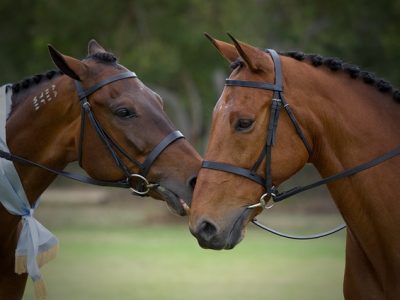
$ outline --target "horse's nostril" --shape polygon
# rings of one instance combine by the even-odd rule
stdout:
[[[217,229],[215,225],[205,220],[202,222],[201,222],[198,228],[197,234],[202,240],[207,241],[211,240],[216,234],[217,233]]]
[[[191,190],[194,190],[196,184],[197,178],[197,176],[194,176],[188,180],[188,182],[189,186],[193,189]]]

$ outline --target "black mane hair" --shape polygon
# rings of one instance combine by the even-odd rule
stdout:
[[[97,53],[87,56],[86,59],[92,59],[98,62],[106,64],[116,64],[117,62],[117,58],[114,54],[107,52],[97,52]]]
[[[51,70],[42,74],[38,74],[31,76],[33,77],[26,78],[18,82],[12,84],[12,89],[13,93],[17,93],[23,90],[27,89],[34,84],[38,84],[44,80],[50,80],[56,76],[62,75],[64,73],[58,70]]]
[[[27,89],[33,85],[37,85],[44,80],[50,80],[55,77],[63,74],[63,72],[59,70],[51,70],[41,74],[37,74],[19,81],[12,84],[12,89],[13,93],[17,93],[23,90]],[[86,57],[85,59],[92,59],[100,63],[112,65],[117,65],[117,59],[115,55],[111,53],[105,52],[99,52],[92,55]]]
[[[363,81],[363,82],[376,88],[381,92],[391,94],[393,98],[396,102],[400,103],[400,90],[393,87],[393,85],[389,82],[384,79],[376,77],[374,73],[362,70],[356,65],[351,64],[343,62],[341,59],[334,57],[324,57],[320,55],[316,54],[305,54],[299,51],[292,51],[288,52],[284,52],[279,54],[293,58],[299,61],[307,61],[311,63],[314,67],[324,66],[328,68],[333,72],[342,71],[347,73],[351,78],[355,79],[359,79]]]
[[[363,82],[376,88],[381,92],[391,94],[393,98],[396,102],[400,103],[400,90],[393,87],[393,85],[389,82],[384,79],[376,77],[374,73],[362,70],[356,65],[351,64],[343,62],[341,59],[334,57],[324,57],[318,54],[305,54],[299,51],[290,51],[288,52],[279,52],[279,54],[285,56],[290,57],[299,61],[306,61],[310,63],[315,67],[325,66],[334,72],[341,71],[346,72],[351,78],[355,79],[359,79],[363,81]],[[235,69],[243,65],[243,61],[239,58],[230,64],[231,69]]]

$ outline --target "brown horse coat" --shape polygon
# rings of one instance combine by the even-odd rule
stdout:
[[[42,75],[37,75],[18,84],[14,84],[13,107],[6,126],[8,147],[12,153],[56,170],[61,170],[69,163],[78,159],[81,120],[79,100],[73,80],[79,80],[85,89],[103,80],[128,70],[117,63],[115,56],[107,52],[93,39],[89,44],[89,56],[82,61],[62,54],[51,48],[51,54],[54,61],[63,73],[53,71]],[[135,77],[114,82],[101,88],[89,97],[89,102],[96,117],[107,132],[132,157],[142,162],[154,147],[175,128],[164,112],[162,99]],[[164,200],[180,214],[184,214],[182,202],[190,204],[193,186],[193,179],[199,169],[201,161],[200,157],[191,145],[184,139],[179,139],[164,150],[151,167],[147,179],[157,185],[148,193],[155,198]],[[14,300],[22,298],[26,280],[26,274],[18,275],[14,272],[14,254],[20,230],[20,217],[9,214],[4,207],[0,205],[0,299]],[[101,180],[114,181],[122,179],[124,174],[115,164],[108,151],[86,118],[86,127],[83,144],[83,154],[82,167],[92,177]],[[31,206],[54,179],[55,175],[42,169],[26,165],[14,163]],[[136,165],[123,156],[122,159],[132,173],[138,172]],[[47,90],[51,90],[52,100],[42,99]]]
[[[400,93],[383,81],[373,79],[370,73],[364,73],[337,60],[299,54],[296,59],[281,55],[285,97],[312,147],[312,156],[308,153],[286,114],[281,114],[278,124],[276,144],[272,149],[272,181],[276,187],[294,174],[308,162],[313,163],[324,178],[370,160],[391,150],[400,145],[400,108],[392,96],[398,100]],[[400,226],[400,156],[372,168],[328,185],[333,198],[348,226],[344,291],[345,299],[400,299],[400,236],[398,230]],[[197,181],[190,216],[190,228],[203,247],[219,249],[223,248],[230,249],[243,239],[246,226],[262,209],[248,210],[246,206],[256,203],[264,191],[261,186],[243,177],[215,170],[201,169]],[[209,142],[205,156],[206,160],[222,162],[249,169],[264,147],[272,95],[271,91],[233,86],[226,86],[214,109]],[[234,45],[211,39],[217,49],[232,65],[234,69],[229,79],[265,82],[271,83],[274,79],[274,67],[270,56],[263,51],[235,40]],[[251,124],[244,130],[239,130],[246,122]]]

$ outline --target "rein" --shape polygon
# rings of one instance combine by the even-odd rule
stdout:
[[[228,172],[240,176],[245,177],[263,186],[266,192],[261,196],[258,203],[247,206],[247,209],[259,208],[266,209],[272,208],[274,204],[294,195],[305,191],[355,174],[375,166],[400,154],[400,146],[376,158],[352,168],[343,171],[305,186],[298,186],[281,193],[273,186],[271,172],[272,148],[276,141],[276,132],[280,111],[283,106],[298,136],[299,136],[308,152],[310,157],[312,153],[312,149],[305,136],[299,124],[289,106],[283,94],[283,86],[281,61],[277,52],[272,49],[266,49],[265,51],[270,54],[274,64],[274,68],[275,76],[274,83],[269,83],[239,80],[226,79],[225,86],[235,86],[268,90],[273,91],[272,103],[267,131],[267,136],[266,143],[260,155],[251,169],[242,168],[237,166],[225,163],[203,160],[202,168]],[[305,236],[295,236],[282,233],[268,227],[253,219],[252,223],[265,230],[277,235],[288,238],[302,240],[313,239],[323,237],[334,233],[346,227],[345,223],[329,231],[313,235]],[[256,173],[265,157],[266,161],[265,168],[265,178]],[[268,202],[272,199],[273,203],[268,206]]]
[[[184,137],[180,131],[173,131],[161,140],[159,144],[150,152],[144,162],[142,163],[130,157],[124,149],[114,141],[101,125],[95,116],[88,101],[88,97],[101,88],[116,81],[131,78],[137,78],[137,75],[133,72],[128,71],[108,78],[97,83],[91,87],[85,90],[79,81],[75,81],[75,85],[79,99],[81,108],[81,123],[79,145],[79,164],[82,168],[83,149],[83,145],[85,129],[85,121],[87,116],[92,126],[95,130],[98,136],[107,148],[113,159],[117,167],[124,173],[125,179],[117,181],[107,181],[95,179],[90,177],[59,170],[55,170],[43,165],[5,151],[0,150],[0,157],[10,161],[21,163],[40,168],[57,175],[88,184],[124,188],[130,188],[133,193],[142,196],[147,195],[150,189],[159,185],[149,183],[146,177],[150,168],[159,155],[171,144],[176,140]],[[117,153],[121,154],[126,158],[133,163],[139,168],[139,173],[132,173]]]

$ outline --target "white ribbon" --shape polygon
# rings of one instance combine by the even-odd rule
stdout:
[[[16,266],[16,272],[21,273],[26,271],[35,283],[41,280],[41,274],[38,266],[45,263],[55,255],[56,251],[49,254],[49,250],[54,249],[58,246],[58,241],[56,237],[35,219],[33,215],[34,209],[38,206],[39,200],[36,201],[35,207],[31,207],[27,198],[19,177],[12,162],[5,159],[0,158],[0,202],[7,210],[11,214],[21,216],[23,225],[19,238],[15,254],[17,259],[25,257],[22,267]],[[5,85],[0,88],[0,148],[4,151],[9,152],[6,142],[6,121],[10,112],[11,102],[11,85]]]

